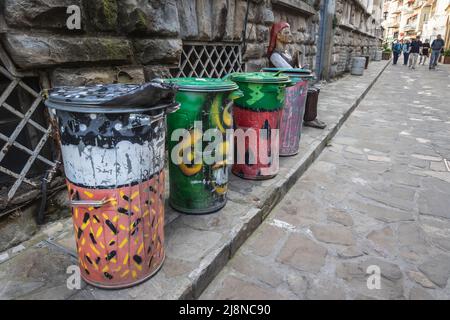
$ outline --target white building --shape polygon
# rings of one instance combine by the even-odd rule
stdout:
[[[450,0],[433,0],[431,6],[430,17],[427,22],[424,23],[423,27],[422,38],[427,39],[434,40],[439,33],[444,37],[445,37],[447,30],[449,16],[448,15],[448,11],[446,11],[450,5]]]

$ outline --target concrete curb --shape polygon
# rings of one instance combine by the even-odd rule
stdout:
[[[182,300],[193,299],[198,298],[212,281],[226,265],[240,247],[253,233],[263,222],[274,208],[314,162],[326,147],[349,117],[355,110],[377,81],[391,62],[389,60],[386,64],[358,98],[354,101],[352,105],[340,118],[322,139],[319,143],[316,144],[311,152],[300,159],[292,170],[290,170],[288,176],[278,182],[275,189],[271,190],[262,203],[256,207],[250,209],[246,215],[247,221],[237,230],[232,230],[232,236],[229,242],[207,257],[208,261],[202,272],[195,275],[192,280],[192,287],[189,288],[178,298]]]

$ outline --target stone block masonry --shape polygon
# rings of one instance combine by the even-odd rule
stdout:
[[[368,11],[359,1],[336,0],[333,28],[333,46],[331,52],[332,57],[329,67],[330,70],[329,77],[333,78],[342,74],[350,71],[352,57],[362,55],[368,55],[374,57],[376,49],[381,47],[381,28],[378,27],[381,25],[381,2],[377,0],[373,1],[373,13]]]
[[[295,40],[290,49],[301,51],[302,64],[314,69],[318,52],[318,41],[320,17],[319,10],[324,1],[236,0],[122,0],[37,0],[33,1],[17,0],[4,0],[2,14],[3,23],[1,43],[18,69],[24,71],[46,70],[52,81],[62,69],[92,69],[85,74],[92,76],[86,83],[109,79],[95,73],[98,68],[109,68],[112,73],[117,67],[140,68],[143,75],[151,76],[155,73],[143,71],[158,68],[159,73],[169,75],[169,68],[178,68],[184,42],[219,43],[242,43],[243,33],[246,26],[246,49],[243,58],[249,72],[268,66],[266,52],[273,22],[283,20],[290,23]],[[332,76],[348,71],[348,56],[370,51],[377,43],[372,31],[367,26],[372,16],[353,0],[337,0],[335,11],[339,23],[334,32],[332,70]],[[72,5],[80,6],[81,30],[69,30],[66,25],[68,17],[67,8]],[[68,85],[80,83],[80,77],[76,76],[72,79],[66,76],[63,82]],[[249,8],[248,24],[244,26],[248,2]]]

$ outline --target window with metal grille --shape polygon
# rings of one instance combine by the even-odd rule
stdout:
[[[236,43],[205,43],[185,42],[183,45],[183,50],[180,63],[179,68],[173,69],[171,71],[173,77],[198,77],[221,78],[230,73],[243,71],[242,54],[241,45]]]
[[[31,200],[39,195],[40,181],[44,172],[55,165],[52,159],[51,128],[48,122],[40,94],[38,78],[22,78],[14,76],[0,62],[0,218],[11,205],[16,207]]]

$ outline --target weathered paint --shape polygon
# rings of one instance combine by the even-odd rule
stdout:
[[[200,164],[183,164],[177,165],[171,160],[169,164],[170,182],[170,193],[169,202],[172,207],[178,211],[189,214],[205,214],[218,211],[226,205],[227,201],[229,166],[226,161],[228,155],[224,153],[221,161],[210,165],[204,163]],[[216,92],[192,92],[187,90],[178,92],[176,99],[181,105],[180,110],[168,116],[168,135],[170,139],[174,130],[183,128],[189,130],[194,136],[194,122],[201,121],[204,133],[210,129],[216,130],[226,141],[226,130],[232,128],[232,111],[233,99],[239,96],[234,91]],[[179,142],[180,141],[169,141],[169,155]],[[202,152],[206,148],[208,142],[202,141]],[[199,134],[198,139],[204,138]]]
[[[297,154],[299,151],[301,136],[303,125],[303,120],[308,88],[308,80],[298,82],[293,86],[286,89],[286,96],[280,128],[280,156],[291,156]]]
[[[272,178],[279,172],[279,156],[278,152],[279,148],[279,136],[272,136],[272,129],[279,129],[282,113],[281,109],[269,112],[258,112],[234,106],[234,114],[235,128],[245,131],[250,130],[256,131],[257,143],[252,143],[249,138],[245,140],[245,163],[243,164],[236,159],[232,169],[233,174],[245,179],[256,180],[263,180]],[[236,155],[240,143],[235,141]],[[263,156],[270,161],[262,161],[261,156]],[[275,144],[275,153],[272,152],[273,150],[272,144]],[[255,159],[254,163],[249,159]]]
[[[164,171],[162,170],[149,180],[130,187],[117,188],[100,190],[80,187],[68,182],[68,186],[71,197],[76,200],[98,200],[107,199],[111,201],[101,208],[87,207],[72,207],[72,214],[80,267],[82,276],[86,282],[104,288],[121,288],[142,282],[158,271],[162,264],[164,259]]]
[[[80,186],[85,186],[93,188],[115,188],[147,180],[162,169],[164,164],[165,126],[163,119],[151,123],[150,115],[122,114],[81,114],[59,111],[58,117],[61,133],[63,158],[66,177],[71,182]]]
[[[117,144],[116,149],[104,149],[100,147],[88,146],[81,147],[73,145],[62,145],[62,151],[65,156],[64,161],[64,165],[67,179],[72,182],[82,186],[93,186],[101,188],[106,188],[125,185],[129,184],[130,179],[134,181],[142,180],[146,180],[162,169],[160,159],[164,159],[164,141],[158,146],[147,141],[141,145],[136,143],[131,143],[127,141],[122,141]],[[148,169],[143,171],[143,167]]]
[[[238,85],[244,96],[236,100],[233,108],[235,128],[244,130],[253,129],[257,134],[257,144],[251,144],[247,139],[245,146],[246,153],[245,156],[246,160],[244,164],[235,163],[231,171],[236,175],[242,178],[254,180],[263,180],[273,178],[279,172],[279,135],[272,136],[271,130],[279,130],[280,126],[282,112],[286,95],[286,87],[291,83],[287,77],[280,77],[280,83],[275,82],[276,78],[273,74],[265,73],[250,73],[250,74],[232,78]],[[261,161],[260,155],[263,155],[270,160],[268,164]],[[251,164],[249,160],[253,156],[256,160],[256,164]],[[239,149],[238,141],[234,148]],[[254,78],[257,82],[248,82]],[[258,76],[265,80],[258,80]],[[274,154],[273,150],[273,145],[276,149]],[[262,129],[268,130],[261,133]]]

